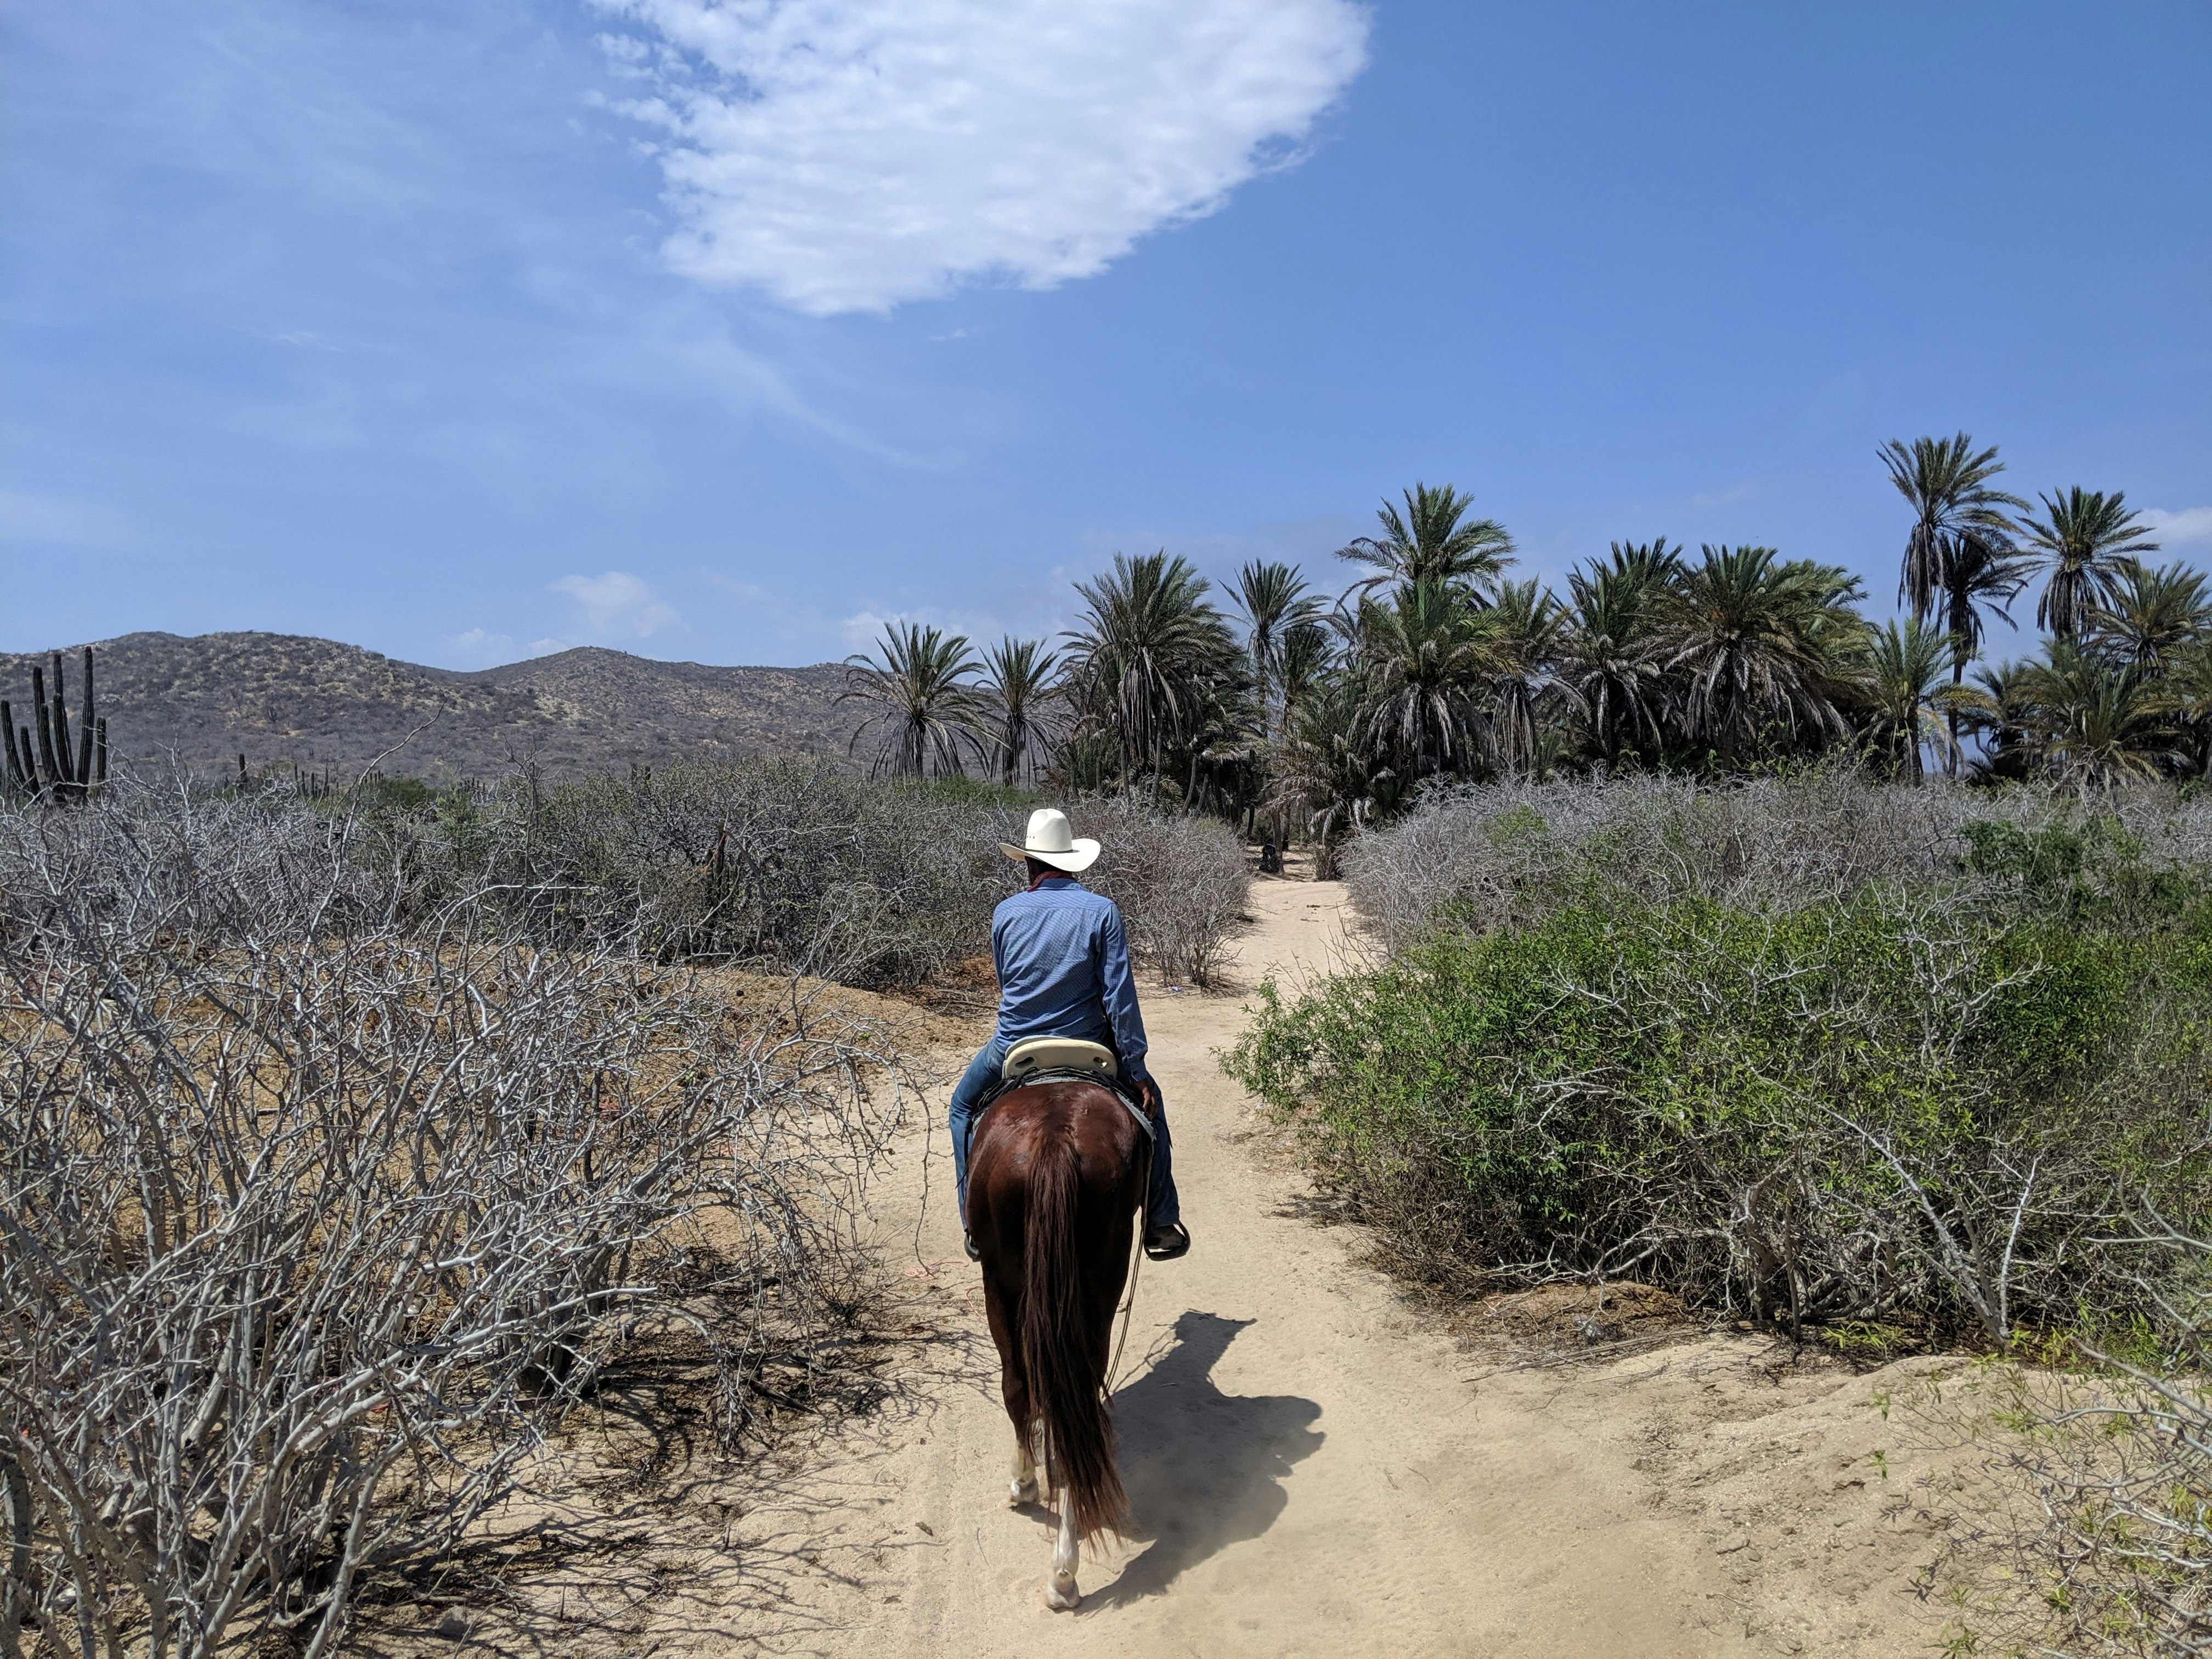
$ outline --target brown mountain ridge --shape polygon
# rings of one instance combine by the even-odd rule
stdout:
[[[226,632],[192,636],[142,631],[94,643],[98,712],[107,719],[113,761],[234,765],[241,752],[254,769],[285,763],[342,775],[368,768],[430,778],[494,775],[531,762],[552,776],[678,760],[708,761],[763,754],[843,756],[859,712],[834,704],[846,677],[835,663],[792,668],[664,662],[592,647],[470,673],[412,664],[335,641],[262,632]],[[0,653],[0,694],[14,702],[19,724],[31,697],[31,668],[50,665],[48,653]],[[82,646],[64,650],[72,720],[81,701]]]

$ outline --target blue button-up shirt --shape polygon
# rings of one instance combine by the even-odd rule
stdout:
[[[1045,1035],[1112,1042],[1125,1077],[1139,1083],[1147,1077],[1144,1060],[1148,1046],[1139,1011],[1121,917],[1115,902],[1066,876],[1054,876],[1002,901],[994,909],[992,945],[1001,994],[996,1033],[1006,1042]]]

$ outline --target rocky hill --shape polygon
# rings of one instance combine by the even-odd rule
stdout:
[[[593,647],[472,673],[401,662],[354,646],[314,638],[250,631],[189,636],[145,631],[95,643],[98,711],[108,719],[115,757],[234,765],[241,752],[255,768],[284,763],[344,775],[381,759],[382,770],[430,777],[494,774],[530,760],[552,775],[679,759],[711,761],[759,753],[843,755],[856,713],[833,702],[846,683],[841,666],[727,667],[652,660]],[[31,668],[48,657],[0,653],[0,690],[21,713],[30,700]],[[72,718],[80,701],[81,647],[64,653]]]

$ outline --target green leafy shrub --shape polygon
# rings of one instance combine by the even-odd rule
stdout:
[[[1957,863],[1961,870],[2066,924],[2159,930],[2177,922],[2208,887],[2203,866],[2151,860],[2144,837],[2115,817],[2096,815],[2074,826],[2055,824],[2027,830],[2002,821],[1972,820],[1959,830],[1969,850]]]
[[[1791,1321],[1901,1321],[2006,1340],[2021,1324],[2065,1319],[2085,1294],[2132,1295],[2107,1248],[2137,1198],[2193,1218],[2209,1207],[2202,1102],[2212,1046],[2201,988],[2205,946],[2197,924],[2155,933],[2095,931],[1984,903],[1971,892],[1869,885],[1850,896],[1768,912],[1693,898],[1570,903],[1490,933],[1436,931],[1374,970],[1339,976],[1293,1001],[1265,987],[1253,1027],[1228,1058],[1230,1069],[1297,1131],[1322,1183],[1416,1271],[1434,1277],[1636,1273],[1711,1305]]]

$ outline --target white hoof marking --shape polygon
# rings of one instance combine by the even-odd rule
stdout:
[[[1079,1563],[1079,1547],[1073,1519],[1073,1502],[1072,1494],[1064,1491],[1060,1493],[1059,1529],[1053,1558],[1053,1577],[1046,1598],[1048,1606],[1056,1610],[1073,1610],[1081,1600],[1077,1587],[1076,1570]]]

